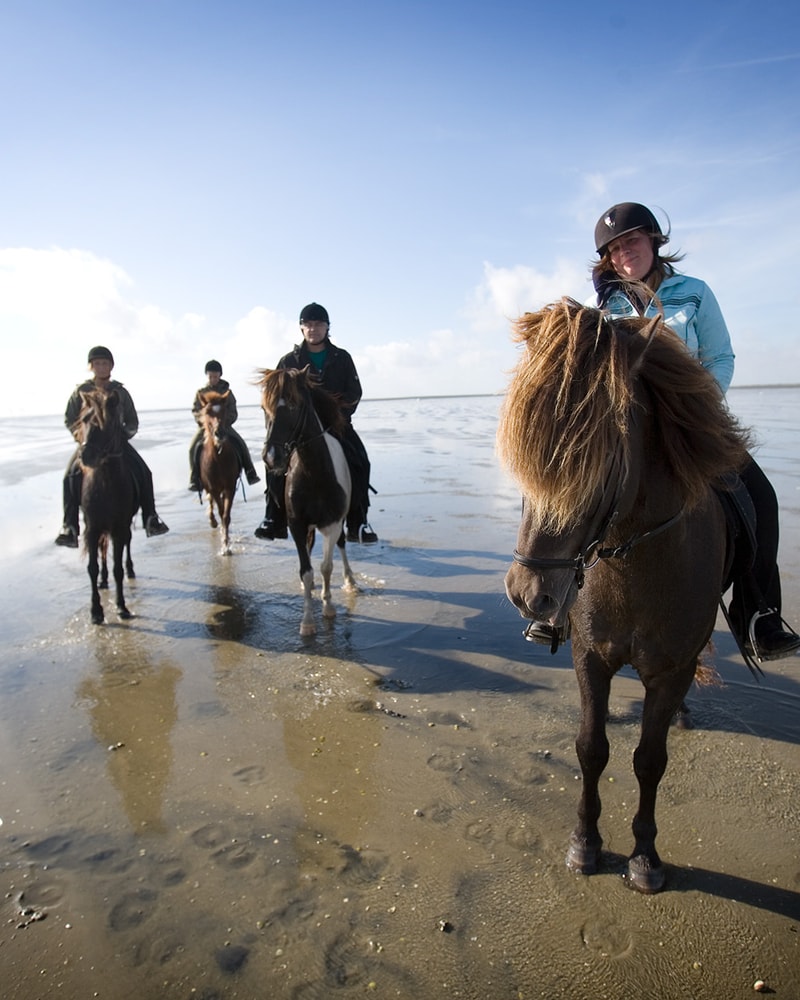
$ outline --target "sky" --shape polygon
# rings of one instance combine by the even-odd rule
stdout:
[[[517,354],[509,332],[512,318],[562,297],[589,298],[594,223],[616,201],[643,201],[671,231],[670,249],[686,253],[681,269],[708,282],[723,308],[737,357],[734,385],[800,383],[800,287],[796,264],[800,234],[800,13],[784,0],[695,1],[653,5],[584,2],[392,0],[136,0],[2,0],[0,14],[0,320],[6,378],[0,417],[61,413],[74,386],[86,377],[88,348],[102,343],[115,353],[114,375],[130,389],[139,411],[189,407],[211,357],[220,360],[240,405],[258,404],[255,369],[272,366],[299,340],[298,311],[309,301],[321,302],[331,314],[331,339],[353,355],[367,399],[502,392]]]

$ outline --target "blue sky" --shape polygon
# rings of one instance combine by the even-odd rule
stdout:
[[[800,227],[800,16],[783,0],[675,3],[659,6],[516,2],[324,2],[5,0],[0,9],[0,186],[0,319],[7,376],[0,414],[60,413],[74,384],[85,376],[87,348],[103,342],[116,354],[115,375],[129,387],[140,410],[189,406],[210,356],[220,359],[241,405],[258,402],[250,380],[256,367],[273,365],[299,338],[296,315],[306,302],[318,300],[331,312],[333,340],[354,354],[367,398],[501,391],[515,358],[508,319],[567,294],[587,299],[594,223],[616,201],[638,200],[669,215],[673,248],[688,253],[682,269],[708,281],[723,306],[738,357],[734,385],[800,381],[800,288],[796,264]]]

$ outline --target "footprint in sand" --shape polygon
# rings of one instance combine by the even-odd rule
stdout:
[[[151,916],[155,908],[158,893],[146,888],[139,888],[123,896],[112,908],[109,915],[109,926],[116,931],[125,931],[138,927]]]
[[[267,771],[262,765],[248,765],[237,770],[232,774],[238,781],[247,786],[253,786],[265,782]]]
[[[628,930],[618,924],[613,918],[607,917],[595,917],[587,921],[581,929],[581,937],[586,948],[595,953],[598,958],[620,958],[629,954],[633,946],[632,938]]]

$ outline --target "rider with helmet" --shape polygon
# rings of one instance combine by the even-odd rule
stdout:
[[[221,394],[227,393],[227,408],[228,424],[226,431],[237,453],[242,468],[251,486],[261,481],[254,467],[247,444],[232,426],[238,418],[236,399],[227,381],[221,377],[223,369],[219,361],[212,359],[206,363],[205,370],[207,385],[197,390],[192,406],[192,412],[198,425],[198,429],[190,445],[189,453],[190,463],[190,490],[198,493],[202,492],[199,469],[200,461],[200,447],[204,438],[204,428],[200,414],[204,405],[201,397],[211,391]]]
[[[375,543],[379,538],[368,523],[370,463],[367,452],[360,438],[353,428],[351,419],[362,396],[362,389],[353,359],[347,351],[333,344],[330,339],[330,323],[328,311],[315,301],[302,308],[299,319],[303,340],[278,361],[277,368],[301,370],[308,367],[321,386],[337,398],[347,418],[347,425],[341,442],[352,477],[352,498],[346,520],[347,540],[352,542]],[[255,531],[255,536],[264,539],[287,538],[287,529],[284,493],[285,476],[276,474],[267,469],[266,515]]]
[[[98,389],[106,393],[116,392],[120,400],[120,413],[126,437],[125,457],[135,483],[144,527],[148,537],[166,533],[169,529],[156,512],[151,471],[144,460],[128,441],[137,433],[139,424],[138,417],[132,398],[123,384],[110,378],[114,363],[113,355],[107,347],[95,346],[88,352],[88,363],[94,377],[77,386],[68,400],[65,413],[65,424],[71,432],[80,414],[82,407],[81,392],[89,392]],[[57,545],[78,548],[79,512],[83,476],[78,451],[73,454],[67,467],[63,482],[63,497],[64,519],[61,531],[54,541]]]
[[[661,253],[661,249],[669,240],[652,211],[640,203],[625,202],[611,206],[597,222],[594,235],[599,260],[592,267],[592,278],[597,295],[595,304],[615,318],[663,315],[663,320],[686,344],[689,349],[715,377],[723,393],[729,388],[734,368],[734,355],[727,326],[714,294],[702,280],[679,273],[674,266],[684,255]],[[755,559],[749,576],[735,583],[729,611],[732,627],[745,644],[753,626],[756,655],[765,660],[778,659],[800,649],[800,636],[785,629],[781,613],[781,590],[777,559],[779,533],[777,500],[773,487],[753,458],[740,474],[756,509],[757,518]]]
[[[714,294],[702,280],[679,273],[674,266],[684,255],[659,252],[669,240],[652,211],[641,203],[626,202],[613,205],[597,220],[594,235],[599,260],[590,269],[597,297],[590,303],[617,318],[663,316],[663,322],[685,342],[689,350],[715,378],[723,394],[729,387],[734,371],[734,355],[727,326]],[[777,560],[779,533],[777,497],[769,481],[753,458],[740,473],[757,514],[754,562],[749,572],[735,580],[728,614],[740,644],[763,660],[779,659],[800,650],[800,636],[785,627],[781,614],[781,589]],[[549,623],[534,622],[525,633],[534,641],[551,644],[556,630]]]

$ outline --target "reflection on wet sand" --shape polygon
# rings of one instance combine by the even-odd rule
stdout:
[[[108,749],[107,766],[109,778],[121,797],[123,807],[134,832],[141,833],[165,832],[162,814],[164,794],[169,780],[173,757],[170,736],[177,719],[176,689],[183,672],[168,661],[156,666],[134,633],[126,633],[119,645],[100,642],[93,649],[97,670],[82,679],[77,688],[77,696],[88,709],[93,734],[98,743]]]

